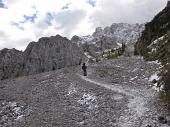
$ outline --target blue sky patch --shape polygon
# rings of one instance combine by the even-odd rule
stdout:
[[[36,18],[38,17],[36,16],[38,15],[34,14],[31,16],[24,15],[24,19],[26,19],[22,22],[24,23],[28,21],[34,23]]]
[[[50,27],[52,25],[52,21],[54,18],[52,13],[49,12],[46,14],[45,21]]]
[[[23,30],[25,29],[21,26],[25,23],[28,22],[34,23],[36,18],[37,18],[37,14],[34,14],[30,16],[26,15],[23,16],[24,20],[18,22],[14,21],[11,21],[10,24],[12,26],[14,26],[18,28],[19,29]]]
[[[88,2],[91,6],[95,7],[96,5],[96,0],[87,0],[87,4]]]
[[[0,0],[0,8],[5,8],[5,4],[1,1],[3,0]]]
[[[20,26],[20,24],[16,22],[12,21],[10,23],[11,26],[14,26],[18,28],[19,29],[24,30],[24,28]]]

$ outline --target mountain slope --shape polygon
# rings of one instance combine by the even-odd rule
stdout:
[[[145,56],[145,53],[146,55],[148,51],[147,46],[148,46],[155,40],[168,33],[167,32],[169,29],[170,31],[170,0],[167,4],[167,5],[160,13],[155,16],[153,20],[145,25],[145,30],[143,31],[141,36],[135,46],[136,48],[135,47],[136,51],[136,54],[140,54]]]
[[[88,66],[88,77],[81,76],[80,66],[61,69],[60,70],[33,75],[25,77],[21,77],[16,79],[0,81],[0,115],[3,119],[0,119],[0,126],[5,127],[78,127],[145,127],[149,124],[155,127],[168,127],[168,125],[162,124],[157,119],[158,115],[168,116],[168,113],[159,101],[157,92],[150,87],[151,83],[147,80],[152,74],[156,72],[160,65],[155,63],[147,62],[137,57],[120,57],[117,59],[104,61]]]
[[[160,79],[160,83],[159,85],[163,84],[161,83],[165,84],[165,89],[166,91],[170,90],[170,49],[170,8],[170,1],[168,1],[167,6],[158,14],[155,17],[152,21],[146,24],[145,29],[142,34],[138,41],[135,45],[135,54],[139,54],[143,56],[147,60],[157,60],[161,62],[164,67],[162,72],[161,74],[162,78]]]
[[[110,49],[114,49],[120,47],[121,47],[122,43],[127,45],[129,49],[130,52],[133,52],[133,46],[135,42],[136,42],[144,28],[142,24],[136,24],[132,25],[125,23],[113,23],[110,27],[106,27],[103,29],[100,27],[96,28],[95,32],[91,35],[81,37],[75,36],[71,39],[71,41],[78,44],[83,47],[84,51],[95,57],[102,53],[104,51]]]
[[[23,54],[22,52],[15,49],[2,49],[4,50],[0,50],[0,79],[6,79],[10,77],[15,77],[16,75],[16,78],[22,69],[23,65]]]
[[[8,78],[21,76],[26,75],[35,74],[48,71],[59,69],[68,66],[79,65],[82,61],[84,55],[82,50],[75,44],[66,38],[62,37],[58,35],[56,36],[40,38],[38,42],[31,42],[23,53],[14,49],[10,50],[8,49],[4,49],[0,51],[0,79],[4,79]]]

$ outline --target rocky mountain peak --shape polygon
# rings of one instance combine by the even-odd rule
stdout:
[[[71,39],[71,41],[75,41],[76,42],[82,39],[80,38],[82,37],[80,37],[76,35],[74,35]]]
[[[38,42],[32,42],[29,44],[24,52],[19,51],[15,49],[4,49],[0,51],[0,79],[4,79],[26,75],[35,74],[54,70],[66,67],[67,66],[71,66],[80,64],[82,60],[84,55],[82,50],[75,44],[66,38],[59,35],[55,35],[57,36],[47,37],[43,37],[38,40]]]
[[[119,48],[122,44],[123,43],[129,46],[130,52],[135,49],[133,47],[135,42],[136,42],[144,28],[144,25],[142,24],[136,24],[118,23],[114,23],[110,26],[108,26],[104,28],[101,27],[97,27],[92,35],[84,36],[78,37],[80,36],[73,36],[71,40],[72,42],[78,44],[80,48],[81,46],[83,49],[85,53],[86,51],[86,54],[90,54],[93,57],[97,57],[101,55],[103,51]]]
[[[101,27],[97,27],[95,30],[95,32],[91,35],[94,37],[99,37],[103,35],[103,29]]]

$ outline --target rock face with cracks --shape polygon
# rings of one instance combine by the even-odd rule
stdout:
[[[15,49],[4,49],[0,51],[0,80],[5,79],[13,77],[17,77],[25,75],[36,74],[38,73],[50,71],[62,68],[67,66],[71,66],[78,65],[82,62],[83,58],[84,55],[82,50],[75,44],[74,44],[66,38],[65,38],[58,35],[57,36],[47,37],[40,38],[38,42],[31,42],[28,46],[24,52],[19,51]]]

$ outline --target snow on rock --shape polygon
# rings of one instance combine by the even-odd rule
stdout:
[[[118,101],[123,99],[124,97],[121,95],[118,94],[114,96],[114,100]]]
[[[136,76],[130,79],[132,81],[138,78],[138,76]]]
[[[81,42],[92,42],[94,38],[92,36],[88,35],[86,36],[81,36],[81,38],[83,41]],[[95,44],[94,41],[93,43]]]
[[[136,68],[131,71],[133,72],[135,72],[140,69],[138,68]]]
[[[3,127],[8,127],[6,126],[11,125],[15,122],[22,120],[24,116],[27,116],[30,112],[31,111],[29,107],[25,106],[23,106],[19,104],[16,102],[12,102],[2,101],[4,102],[0,102],[0,114],[1,118],[0,121],[0,125],[3,125]]]
[[[85,56],[89,59],[94,57],[90,56],[88,52],[83,53],[85,54]]]
[[[164,85],[160,85],[159,87],[158,83],[155,83],[152,87],[152,89],[157,90],[155,91],[159,92],[164,90]]]
[[[161,61],[160,63],[157,59],[156,61],[149,61],[148,63],[152,64],[156,64],[161,65]]]
[[[159,84],[155,83],[152,88],[153,89],[157,91],[158,93],[160,90],[160,88],[156,86],[159,86],[157,85]]]
[[[152,42],[148,47],[148,48],[152,47],[152,46],[157,44],[166,37],[165,36],[165,35],[161,37]]]
[[[154,80],[158,81],[160,78],[158,75],[158,72],[157,72],[152,75],[151,76],[149,79],[150,83],[151,82]]]
[[[89,93],[84,93],[82,97],[83,98],[80,98],[77,102],[82,105],[88,105],[88,109],[91,109],[99,107],[97,105],[97,104],[94,103],[98,100],[95,100],[98,98],[94,95]]]
[[[122,44],[121,43],[117,43],[118,46],[121,47],[122,47]]]
[[[76,89],[75,84],[71,83],[70,87],[68,89],[68,94],[66,95],[71,95],[77,92],[77,87]]]
[[[76,36],[76,35],[72,37],[71,41],[79,45],[79,47],[82,47],[83,51],[88,52],[91,54],[93,54],[94,57],[98,56],[98,52],[102,52],[108,49],[113,49],[122,47],[122,43],[126,44],[128,48],[127,48],[129,52],[133,52],[134,50],[134,45],[137,40],[140,36],[144,28],[144,25],[142,24],[136,24],[118,23],[113,23],[112,25],[104,28],[98,27],[92,35],[84,36],[80,36],[82,37]]]
[[[152,89],[153,89],[158,92],[165,90],[164,89],[164,85],[163,84],[161,85],[157,84],[159,83],[157,82],[153,84]],[[155,81],[159,81],[161,77],[157,74],[159,74],[159,72],[157,72],[152,75],[151,76],[149,79],[150,82],[153,82],[155,79]]]
[[[156,52],[158,50],[156,48],[152,48],[151,52]]]

